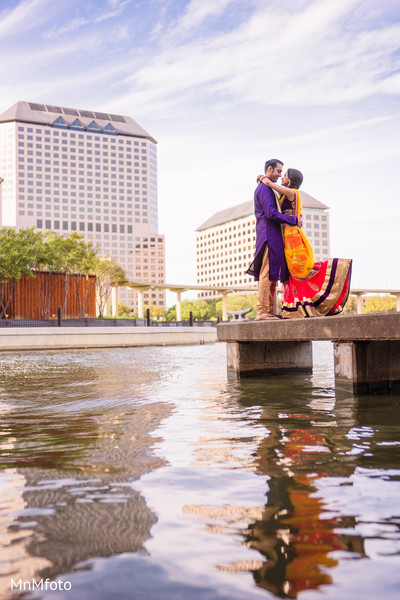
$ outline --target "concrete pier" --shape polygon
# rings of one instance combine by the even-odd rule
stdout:
[[[385,391],[400,387],[400,312],[357,315],[342,315],[330,317],[311,318],[290,320],[234,322],[219,324],[217,328],[218,340],[227,342],[227,363],[228,373],[238,377],[272,373],[308,372],[312,371],[312,357],[311,342],[319,340],[334,342],[334,356],[335,384],[339,387],[347,389],[357,394]]]

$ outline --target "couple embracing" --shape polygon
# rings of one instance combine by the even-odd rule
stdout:
[[[347,259],[330,259],[324,262],[316,262],[312,247],[302,230],[301,199],[298,191],[303,181],[302,173],[295,169],[289,169],[283,174],[283,163],[275,158],[265,162],[265,176],[259,176],[254,198],[254,204],[256,220],[256,246],[254,260],[246,272],[251,275],[259,282],[256,320],[279,319],[275,313],[277,281],[282,281],[282,318],[296,318],[340,314],[349,296],[352,260]],[[276,182],[282,177],[281,186]]]

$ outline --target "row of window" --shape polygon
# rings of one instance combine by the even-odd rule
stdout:
[[[93,140],[99,142],[101,141],[104,142],[104,139],[99,136],[95,136],[88,134],[69,132],[61,132],[55,131],[49,128],[44,129],[35,129],[36,135],[50,135],[58,138],[60,133],[61,133],[61,137],[75,138],[89,140]],[[111,144],[112,143],[117,143],[117,141],[121,145],[125,144],[126,145],[142,146],[147,146],[148,142],[144,141],[139,142],[131,138],[135,136],[121,136],[118,140],[112,140]],[[32,127],[18,126],[18,131],[33,134],[34,132]],[[27,139],[32,139],[32,136],[27,135]]]
[[[96,183],[104,185],[115,185],[124,186],[124,176],[119,175],[119,182],[113,181],[109,182],[108,179],[117,179],[116,170],[115,166],[111,168],[112,172],[110,176],[108,172],[96,173],[92,173],[93,165],[88,165],[86,174],[83,170],[78,172],[78,176],[86,176],[86,181],[89,182],[92,177],[103,177],[105,181],[101,182],[101,179],[96,179]],[[31,179],[35,178],[39,179],[39,175],[41,175],[44,167],[35,165],[35,173],[31,172],[27,172],[25,176],[25,166],[23,163],[18,165],[19,170],[18,175],[19,178],[24,178]],[[51,168],[47,165],[44,169],[45,173],[60,173],[60,169],[59,167]],[[64,168],[61,171],[64,174],[68,173],[73,176],[77,174],[75,169],[71,170]],[[34,169],[33,165],[28,165],[27,167],[28,171],[33,171]],[[100,165],[95,165],[95,171],[100,170]],[[45,164],[51,164],[51,162],[46,159]],[[33,182],[28,181],[27,185],[33,185]],[[128,170],[123,170],[119,172],[128,172]],[[66,162],[66,164],[62,166],[68,166]]]
[[[139,153],[140,151],[139,147],[127,148],[112,145],[88,142],[89,141],[78,141],[67,139],[62,139],[62,140],[38,137],[34,138],[31,136],[26,137],[22,134],[18,134],[18,147],[32,149],[43,149],[43,141],[44,143],[44,149],[47,150],[59,151],[61,146],[61,151],[74,151],[76,150],[75,146],[78,146],[80,150],[85,150],[92,155],[93,151],[92,149],[94,146],[96,152],[100,152],[101,149],[108,152],[109,150],[112,152],[112,156],[116,156],[116,152],[118,151],[118,157],[122,158],[127,157],[132,157],[132,151],[134,156],[138,158],[140,157]],[[147,149],[142,147],[141,153],[145,155],[147,154]],[[147,155],[141,158],[147,159]]]
[[[50,220],[37,219],[36,226],[39,229],[49,229],[71,231],[83,231],[94,232],[92,231],[100,232],[125,233],[132,234],[133,226],[131,225],[119,224],[119,227],[117,224],[99,223],[90,223],[71,221],[72,222],[55,220],[53,222]]]
[[[233,231],[237,230],[238,236],[247,233],[238,229],[254,226],[255,224],[255,220],[253,220],[252,223],[248,222],[241,224],[233,225],[229,227],[224,228],[223,230],[211,231],[202,234],[198,236],[198,240],[203,240],[214,237],[219,237]],[[308,213],[304,215],[306,220],[327,221],[327,215],[314,214],[312,215]],[[246,231],[249,235],[250,230]],[[235,237],[235,234],[232,235]]]

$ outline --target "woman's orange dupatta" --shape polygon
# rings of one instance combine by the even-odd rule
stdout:
[[[296,279],[302,280],[307,279],[313,270],[315,259],[314,251],[310,242],[305,234],[299,226],[290,226],[284,228],[283,234],[284,248],[285,255],[289,272]],[[296,192],[296,205],[295,216],[300,217],[302,209],[301,197],[297,189]]]

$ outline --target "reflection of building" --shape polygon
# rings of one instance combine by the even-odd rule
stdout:
[[[149,449],[154,442],[153,431],[171,410],[167,403],[128,407],[119,394],[130,386],[132,364],[128,361],[117,369],[115,363],[99,359],[94,365],[88,353],[80,359],[79,352],[40,361],[24,357],[14,359],[13,366],[2,371],[2,449],[0,479],[2,490],[0,506],[0,542],[2,553],[0,569],[0,597],[9,598],[10,580],[55,579],[73,570],[80,561],[141,551],[157,518],[138,490],[132,489],[131,482],[143,474],[164,464],[161,458],[151,454]],[[159,374],[141,367],[138,360],[135,370],[135,380],[132,391],[145,382],[157,380]]]
[[[53,230],[61,235],[75,231],[99,247],[102,254],[109,254],[126,271],[128,278],[164,283],[164,237],[158,234],[157,173],[156,141],[130,117],[118,115],[24,102],[18,102],[0,116],[0,171],[4,179],[0,212],[2,225],[20,228],[33,226],[40,231]],[[162,289],[145,293],[145,299],[165,307],[165,293]],[[136,295],[132,290],[122,289],[121,301],[131,305]]]
[[[254,204],[252,200],[216,213],[211,217],[196,230],[197,280],[197,285],[249,285],[254,284],[254,278],[244,273],[253,259],[255,244],[255,227]],[[330,255],[329,240],[329,218],[328,207],[305,192],[301,192],[303,204],[304,230],[313,245],[317,260],[326,260]],[[198,297],[216,297],[216,292],[201,292]]]

